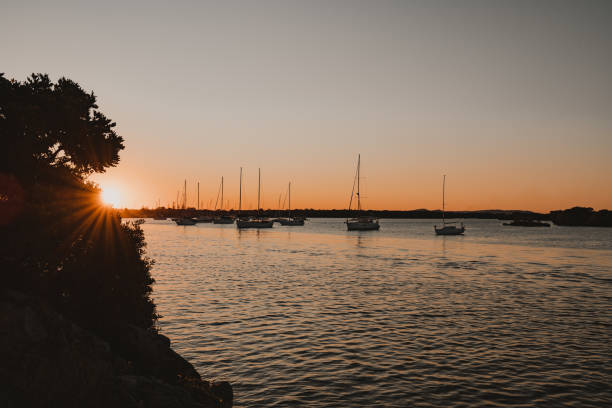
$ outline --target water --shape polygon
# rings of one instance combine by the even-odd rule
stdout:
[[[304,227],[276,227],[270,230],[237,230],[234,225],[201,224],[191,227],[179,227],[168,221],[147,220],[144,226],[150,256],[156,259],[154,297],[161,315],[161,331],[171,338],[174,348],[193,363],[206,379],[227,379],[233,384],[237,407],[286,406],[330,407],[567,406],[612,406],[612,229],[555,227],[547,228],[503,227],[495,220],[467,220],[465,237],[435,237],[431,220],[381,220],[380,232],[346,232],[343,220],[313,219]]]

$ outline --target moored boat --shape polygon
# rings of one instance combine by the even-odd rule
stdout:
[[[291,215],[291,184],[289,181],[288,192],[288,218],[282,218],[276,219],[281,225],[286,226],[303,226],[304,224],[304,219],[300,217],[301,218],[292,218]]]
[[[273,221],[269,220],[261,219],[238,219],[236,222],[238,228],[242,229],[249,228],[273,228]]]
[[[448,225],[452,223],[446,223],[446,224],[439,228],[436,226],[434,226],[436,235],[461,235],[465,232],[465,228],[462,222],[459,227],[455,225]]]
[[[287,219],[284,218],[276,220],[282,225],[285,226],[303,226],[304,224],[304,219],[290,218]]]
[[[463,223],[460,224],[460,227],[457,226],[455,222],[446,222],[445,219],[445,174],[443,177],[443,183],[442,206],[442,225],[439,229],[437,225],[434,225],[435,234],[438,235],[450,236],[451,235],[462,235],[465,231],[465,227]]]
[[[192,218],[177,218],[175,221],[177,225],[184,226],[195,225],[196,223],[196,221]]]
[[[370,217],[361,217],[357,218],[353,218],[346,221],[348,231],[353,231],[357,230],[358,231],[379,230],[380,226],[377,219]]]
[[[215,217],[213,220],[213,224],[233,224],[235,220],[234,217],[227,215],[222,215],[224,216]]]
[[[550,227],[550,224],[548,223],[543,222],[534,220],[514,220],[514,221],[507,223],[503,223],[504,226],[512,226],[531,227]]]
[[[237,228],[241,229],[252,228],[273,228],[273,221],[260,217],[260,197],[261,173],[259,168],[258,179],[258,183],[257,218],[243,218],[240,216],[241,212],[242,183],[242,168],[240,168],[240,184],[239,207],[239,216],[236,222]]]
[[[212,220],[213,224],[233,224],[234,222],[234,217],[233,217],[229,215],[217,215]],[[221,202],[218,211],[223,211],[224,193],[224,179],[222,175],[221,180],[220,190],[221,196]],[[216,202],[215,205],[215,209],[217,210],[216,206]]]
[[[347,230],[350,231],[363,231],[380,230],[380,225],[378,219],[368,216],[357,216],[359,217],[348,219],[346,220]],[[350,211],[352,206],[353,194],[355,190],[355,184],[356,182],[357,189],[356,193],[357,199],[357,210],[359,214],[362,210],[360,199],[360,153],[358,157],[356,176],[354,183],[348,210]]]
[[[197,223],[209,223],[213,222],[213,217],[211,216],[202,215],[194,218],[194,221]]]

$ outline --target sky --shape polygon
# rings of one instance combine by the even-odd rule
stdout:
[[[579,205],[612,209],[612,1],[339,1],[59,1],[1,1],[0,6],[0,73],[22,81],[33,72],[48,73],[54,81],[65,75],[97,95],[100,110],[117,123],[117,132],[126,139],[120,165],[92,178],[103,188],[116,194],[116,206],[136,208],[172,204],[187,179],[188,206],[197,206],[196,183],[200,183],[200,205],[213,207],[223,175],[227,205],[237,208],[240,166],[244,169],[243,209],[257,206],[257,171],[261,167],[263,208],[276,208],[292,182],[292,208],[347,208],[358,158],[361,153],[362,193],[364,208],[400,210],[441,208],[442,176],[447,175],[446,201],[448,210],[515,209],[546,211]]]

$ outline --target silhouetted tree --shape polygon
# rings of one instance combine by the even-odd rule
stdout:
[[[146,257],[144,236],[138,224],[124,225],[116,212],[100,203],[98,188],[85,179],[93,172],[102,172],[119,162],[119,152],[124,148],[123,138],[114,131],[115,124],[98,111],[95,94],[86,92],[76,83],[63,77],[53,84],[47,75],[34,74],[23,82],[7,79],[0,73],[0,243],[0,276],[4,286],[39,295],[84,326],[103,333],[116,324],[127,323],[154,330],[157,317],[150,295],[153,281],[150,274],[151,261]]]

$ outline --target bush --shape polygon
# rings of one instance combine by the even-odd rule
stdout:
[[[158,316],[151,295],[153,280],[150,274],[152,261],[145,256],[145,241],[139,223],[123,224],[117,212],[101,204],[99,188],[86,180],[91,173],[104,171],[119,162],[119,151],[124,148],[123,138],[114,132],[115,124],[97,110],[96,97],[83,91],[75,82],[62,78],[54,85],[46,75],[34,74],[24,82],[9,80],[0,74],[0,245],[0,275],[3,285],[42,297],[83,326],[103,333],[115,325],[127,323],[154,330]]]

